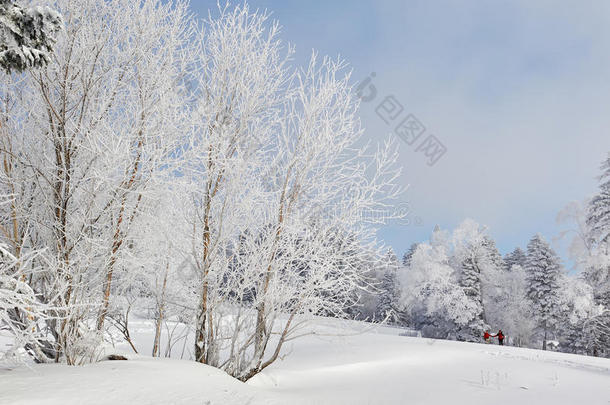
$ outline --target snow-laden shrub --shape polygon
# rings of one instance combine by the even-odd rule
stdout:
[[[0,244],[0,333],[8,342],[5,347],[0,347],[0,359],[7,361],[24,360],[25,350],[38,350],[38,341],[42,336],[37,324],[43,315],[43,306],[37,299],[33,290],[27,283],[22,268],[26,267],[33,256],[27,255],[19,259],[12,255],[4,244]]]

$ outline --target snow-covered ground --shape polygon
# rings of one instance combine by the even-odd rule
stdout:
[[[610,360],[552,352],[479,344],[473,344],[399,336],[400,330],[387,327],[372,329],[363,324],[325,320],[325,326],[316,329],[316,334],[293,342],[286,347],[287,356],[244,384],[215,369],[189,361],[174,359],[154,359],[144,356],[130,355],[129,361],[106,361],[82,367],[70,367],[58,365],[40,365],[0,371],[0,404],[320,404],[554,404],[610,404]],[[146,322],[136,325],[136,345],[147,345]]]

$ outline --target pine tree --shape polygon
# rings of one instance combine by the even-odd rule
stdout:
[[[608,156],[601,166],[602,174],[600,177],[600,192],[592,198],[589,204],[589,208],[587,224],[590,228],[593,239],[599,244],[603,244],[607,245],[610,241],[610,152]]]
[[[576,324],[572,324],[568,322],[560,341],[562,350],[571,353],[580,354],[584,354],[601,357],[610,357],[610,328],[607,326],[610,325],[610,311],[606,310],[599,314],[586,319],[582,319]]]
[[[517,247],[511,252],[505,255],[504,259],[505,265],[505,270],[510,271],[514,265],[518,265],[525,269],[527,257],[525,252],[521,248]]]
[[[483,240],[482,246],[489,264],[492,264],[495,268],[499,269],[503,269],[505,267],[505,263],[503,258],[497,248],[496,244],[494,240],[488,236],[485,236]]]
[[[590,230],[590,236],[595,247],[595,253],[601,260],[587,268],[584,276],[593,289],[594,300],[601,308],[601,314],[588,320],[587,325],[591,330],[594,340],[590,345],[590,352],[605,356],[610,356],[610,267],[607,263],[610,256],[610,152],[607,158],[601,165],[602,174],[600,178],[599,193],[591,199],[588,209],[587,224]]]
[[[53,51],[53,47],[56,41],[55,36],[63,24],[61,15],[49,7],[22,7],[9,0],[0,0],[0,67],[8,73],[14,72],[21,72],[29,68],[45,66],[49,61],[49,53]]]
[[[588,350],[591,355],[603,357],[610,357],[610,310],[604,310],[602,313],[589,319],[585,324],[585,332],[589,340]]]
[[[506,265],[504,260],[497,248],[494,240],[487,235],[485,235],[478,250],[480,271],[481,298],[483,306],[483,319],[485,326],[489,325],[495,328],[506,330],[507,323],[504,315],[507,310],[503,307],[505,284],[505,274],[504,270]]]
[[[471,321],[463,328],[458,332],[458,340],[471,340],[476,337],[480,336],[481,332],[487,328],[485,320],[485,313],[483,303],[481,284],[481,268],[479,258],[473,250],[473,253],[467,256],[462,262],[460,271],[459,284],[463,288],[465,295],[471,299],[475,303],[476,307],[475,315]]]
[[[602,172],[600,179],[600,192],[592,198],[589,204],[587,220],[587,224],[590,230],[590,236],[595,246],[596,255],[606,259],[597,261],[601,264],[591,265],[585,272],[585,277],[593,288],[596,302],[601,305],[606,309],[610,309],[610,268],[607,264],[610,253],[610,153],[608,157],[601,166]]]
[[[526,266],[528,287],[527,288],[527,295],[532,304],[533,316],[543,334],[543,350],[546,350],[546,343],[548,335],[554,331],[560,313],[559,302],[559,295],[561,271],[559,260],[556,254],[545,240],[540,235],[536,235],[530,241],[527,248],[527,259]]]
[[[498,274],[504,265],[503,260],[496,247],[495,243],[487,234],[486,228],[471,220],[465,220],[454,232],[452,243],[455,247],[453,263],[457,271],[458,281],[465,294],[472,302],[475,309],[473,317],[466,326],[458,331],[458,339],[474,340],[478,341],[484,330],[488,328],[489,321],[488,316],[488,310],[495,314],[493,305],[496,301],[497,290],[499,286]]]
[[[387,318],[390,323],[395,323],[399,320],[398,302],[399,298],[397,277],[398,261],[392,249],[389,249],[386,257],[386,268],[384,272],[380,288],[380,294],[376,312],[378,319],[385,319]]]
[[[413,243],[410,247],[407,252],[405,252],[403,256],[402,261],[403,266],[408,267],[410,266],[411,260],[412,257],[416,250],[418,245],[417,243]]]
[[[561,349],[562,351],[575,354],[587,354],[589,344],[585,327],[584,321],[574,324],[567,322],[564,327],[559,340]]]

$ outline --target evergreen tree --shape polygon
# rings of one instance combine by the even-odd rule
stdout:
[[[610,256],[610,153],[608,157],[604,162],[601,167],[603,173],[600,177],[601,182],[599,193],[592,198],[589,204],[587,220],[587,224],[590,230],[590,236],[595,246],[595,255],[601,260],[596,260],[593,264],[589,266],[585,272],[585,276],[587,280],[594,289],[594,295],[597,303],[606,309],[610,309],[610,267],[608,264]]]
[[[458,331],[458,339],[472,340],[480,336],[482,331],[487,328],[485,320],[485,315],[482,296],[481,283],[481,268],[479,258],[474,253],[465,257],[461,264],[459,283],[463,289],[466,296],[474,303],[476,308],[475,315],[470,322]]]
[[[498,298],[500,294],[501,285],[500,274],[504,266],[504,261],[497,249],[495,243],[487,234],[486,228],[471,220],[465,220],[454,232],[452,244],[455,246],[454,257],[452,261],[457,270],[458,281],[467,297],[471,300],[477,309],[474,318],[468,323],[467,328],[458,333],[471,335],[469,340],[479,340],[484,330],[488,328],[490,321],[496,320]]]
[[[587,223],[590,229],[592,238],[599,244],[603,244],[607,245],[610,241],[610,152],[608,156],[601,166],[602,174],[600,177],[600,192],[592,198],[589,204],[589,209]]]
[[[379,300],[377,305],[376,314],[378,319],[385,319],[387,318],[390,323],[396,323],[399,319],[398,301],[399,297],[397,277],[398,265],[399,267],[398,260],[391,247],[386,254],[386,266],[381,283]]]
[[[482,306],[481,287],[481,272],[477,256],[475,255],[469,255],[462,261],[461,266],[460,279],[459,277],[460,284],[463,288],[467,296],[471,297],[477,304]]]
[[[532,304],[532,314],[543,336],[543,350],[546,350],[546,342],[549,334],[553,332],[556,326],[558,318],[560,314],[559,299],[559,295],[561,272],[561,267],[557,255],[541,235],[536,235],[530,241],[527,248],[527,260],[526,264],[527,278],[527,295]]]
[[[479,340],[484,330],[488,328],[491,320],[495,327],[502,322],[494,322],[498,317],[498,306],[502,285],[501,274],[504,267],[504,261],[498,250],[494,241],[488,236],[486,227],[482,226],[471,220],[465,220],[454,232],[452,242],[454,249],[454,256],[451,263],[456,269],[457,279],[465,294],[473,303],[476,309],[474,318],[457,334],[464,336],[469,335],[468,340]]]
[[[593,316],[588,319],[584,319],[575,324],[568,323],[560,339],[562,350],[570,353],[591,355],[602,357],[610,357],[610,328],[606,325],[610,324],[610,311],[605,311],[600,314]]]
[[[411,263],[411,259],[416,250],[418,245],[417,243],[413,243],[410,247],[407,252],[405,252],[403,256],[402,261],[403,266],[408,267],[409,267]]]
[[[519,265],[515,265],[510,272],[501,271],[499,276],[501,287],[502,287],[492,308],[487,310],[487,317],[494,330],[501,328],[507,336],[511,337],[512,344],[520,347],[529,345],[532,332],[535,326],[534,321],[531,317],[529,311],[531,305],[526,295],[527,288],[526,273],[524,268]]]
[[[564,327],[561,335],[559,339],[561,351],[576,354],[588,354],[588,348],[589,344],[584,321],[581,321],[575,324],[567,322]]]
[[[488,236],[485,236],[482,243],[482,246],[487,263],[493,266],[494,270],[501,270],[505,268],[505,262],[503,258],[497,248],[495,241]]]
[[[485,320],[485,309],[483,305],[483,296],[481,276],[481,258],[480,253],[476,247],[472,246],[471,250],[467,256],[461,262],[459,274],[459,284],[462,288],[466,296],[473,302],[475,310],[474,315],[470,322],[462,327],[458,328],[458,340],[477,340],[481,335],[483,330],[487,329],[487,323]]]
[[[610,152],[607,158],[601,165],[602,174],[600,178],[599,193],[591,199],[588,209],[587,224],[590,230],[590,236],[594,246],[596,259],[586,270],[584,276],[592,288],[595,302],[600,306],[602,313],[588,320],[587,324],[592,330],[594,340],[590,345],[591,352],[604,356],[610,356],[610,273],[610,230]]]
[[[521,248],[517,247],[511,252],[505,255],[504,259],[505,265],[506,270],[510,271],[514,265],[518,265],[525,269],[527,257],[525,252]]]
[[[487,328],[488,325],[496,329],[501,329],[505,331],[508,324],[506,317],[505,299],[506,279],[504,270],[506,266],[505,262],[498,250],[494,240],[487,235],[484,235],[478,254],[479,260],[481,284],[481,297],[483,305],[483,320]]]
[[[29,68],[45,66],[49,61],[49,54],[52,50],[56,40],[55,35],[61,28],[63,24],[61,15],[49,7],[22,7],[9,0],[0,0],[0,67],[8,73],[14,72],[21,72]]]
[[[585,331],[586,335],[589,339],[588,352],[595,356],[606,357],[610,357],[610,310],[604,310],[602,313],[591,318],[585,323]]]
[[[576,354],[589,354],[589,348],[592,347],[592,341],[588,324],[588,320],[599,313],[594,303],[592,289],[590,285],[582,277],[563,277],[560,295],[561,321],[561,327],[558,334],[558,339],[560,343],[560,350]]]

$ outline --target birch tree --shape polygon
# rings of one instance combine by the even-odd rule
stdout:
[[[200,71],[198,94],[199,98],[193,114],[195,118],[195,132],[189,143],[184,170],[192,185],[190,198],[194,208],[192,220],[193,239],[192,252],[198,272],[200,287],[200,301],[196,323],[195,359],[214,366],[219,364],[217,344],[219,340],[215,323],[218,309],[225,296],[221,282],[225,280],[229,262],[227,249],[236,235],[248,228],[248,221],[257,215],[257,204],[263,203],[255,195],[263,173],[258,172],[268,150],[269,138],[278,126],[279,111],[284,100],[283,93],[289,79],[286,63],[292,52],[291,48],[283,51],[278,38],[279,28],[276,23],[267,28],[267,15],[252,13],[246,5],[231,10],[222,7],[219,17],[208,19],[200,39],[201,47],[197,60]]]
[[[190,35],[185,3],[163,4],[154,0],[138,2],[90,0],[84,1],[60,0],[56,4],[65,21],[65,30],[58,39],[53,56],[47,67],[6,88],[5,97],[14,109],[22,112],[21,118],[12,120],[2,152],[8,168],[5,173],[20,173],[12,184],[19,184],[24,192],[18,193],[15,206],[28,208],[23,217],[31,229],[11,233],[18,243],[25,234],[28,246],[48,248],[44,251],[45,273],[32,275],[31,286],[45,303],[56,309],[47,325],[51,340],[55,345],[55,361],[64,360],[70,364],[85,361],[94,335],[86,325],[95,311],[99,314],[97,324],[101,328],[109,303],[114,269],[146,193],[146,187],[157,172],[166,167],[175,147],[185,111],[183,78],[188,57],[188,48],[184,43]],[[64,293],[57,298],[52,292],[60,290]]]
[[[200,99],[196,112],[199,123],[189,147],[187,174],[193,185],[193,252],[201,286],[196,325],[195,360],[222,368],[242,380],[247,380],[277,359],[285,342],[297,336],[302,323],[296,320],[324,311],[341,316],[353,294],[352,290],[360,276],[354,269],[345,267],[346,258],[331,240],[354,231],[360,243],[369,244],[374,227],[363,225],[363,211],[388,206],[399,190],[394,184],[398,172],[392,167],[395,156],[395,145],[385,145],[377,150],[357,148],[362,132],[357,117],[357,105],[343,62],[314,56],[306,69],[292,70],[287,63],[293,51],[278,42],[278,24],[267,24],[266,14],[251,13],[246,5],[232,10],[221,9],[219,17],[209,19],[203,41]]]
[[[325,241],[336,232],[348,232],[365,245],[374,233],[375,225],[367,222],[366,216],[375,211],[385,209],[387,214],[383,221],[400,216],[388,209],[402,190],[394,183],[399,173],[395,165],[396,147],[390,142],[375,150],[357,147],[362,133],[357,114],[358,105],[353,96],[348,75],[342,74],[345,67],[344,62],[325,58],[319,62],[315,53],[307,69],[297,74],[296,90],[290,101],[278,140],[272,168],[274,172],[271,190],[275,198],[265,205],[272,225],[265,241],[263,261],[255,264],[261,274],[256,297],[257,318],[254,339],[254,361],[245,375],[246,379],[259,372],[277,359],[283,343],[293,335],[300,325],[293,325],[299,313],[315,313],[321,308],[340,316],[346,308],[337,304],[343,296],[346,301],[362,276],[357,269],[342,269],[338,276],[331,276],[343,254]],[[283,277],[281,260],[286,257],[302,259],[307,266],[305,274],[297,272],[297,277]],[[269,358],[265,360],[265,354],[278,314],[289,308],[288,318],[279,330],[279,339]],[[331,290],[338,300],[324,299]],[[303,240],[304,231],[310,243],[296,243]],[[283,249],[293,254],[277,256]]]

